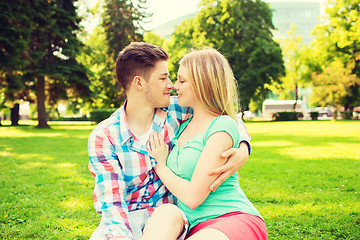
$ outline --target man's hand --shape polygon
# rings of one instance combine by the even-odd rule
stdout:
[[[216,180],[210,185],[210,190],[214,192],[221,184],[231,176],[237,172],[246,162],[247,161],[249,156],[249,152],[247,143],[243,142],[242,141],[239,148],[232,148],[226,151],[221,154],[221,157],[225,159],[228,158],[227,162],[223,165],[209,172],[209,175],[220,174]]]

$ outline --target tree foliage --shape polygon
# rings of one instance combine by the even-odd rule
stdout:
[[[114,71],[115,62],[113,58],[108,55],[108,46],[103,42],[106,42],[106,38],[104,28],[100,26],[98,26],[84,43],[86,44],[85,50],[78,59],[89,69],[91,73],[89,76],[91,83],[90,87],[91,91],[91,102],[92,108],[114,108],[121,105],[121,104],[125,99],[125,95],[124,90],[119,87],[117,82]]]
[[[349,64],[345,67],[342,62],[342,61],[338,59],[332,63],[321,73],[317,74],[313,72],[313,85],[312,94],[310,100],[310,105],[319,105],[324,107],[329,105],[338,108],[345,105],[351,88],[356,85],[360,85],[360,79],[356,75],[352,73],[355,64]]]
[[[297,100],[302,96],[299,96],[299,89],[303,89],[310,83],[310,78],[307,74],[307,68],[304,62],[304,54],[307,50],[306,46],[302,43],[302,36],[297,35],[297,29],[295,25],[291,25],[290,29],[288,33],[287,37],[280,40],[280,45],[282,50],[285,67],[285,76],[281,77],[279,83],[273,83],[270,87],[272,93],[277,95],[279,98],[284,100],[289,99],[294,99],[295,103],[293,109],[295,112]]]
[[[77,15],[74,5],[74,0],[52,0],[46,1],[36,0],[32,1],[18,0],[13,1],[5,0],[1,2],[1,12],[5,14],[2,16],[1,21],[7,23],[2,29],[0,41],[2,53],[1,54],[1,63],[0,67],[7,85],[7,89],[6,94],[8,99],[23,99],[29,101],[36,99],[38,116],[38,127],[48,127],[45,103],[47,96],[50,104],[54,104],[58,100],[64,98],[70,98],[76,101],[78,95],[85,99],[89,94],[88,81],[85,68],[77,62],[76,58],[82,46],[76,34],[79,30],[79,23],[80,19]],[[7,61],[16,63],[11,65],[3,63]],[[17,41],[12,41],[13,37],[22,39]]]
[[[166,39],[162,37],[151,31],[147,31],[146,33],[145,31],[143,38],[144,42],[152,44],[163,47],[164,48],[166,44]]]
[[[91,102],[93,108],[101,108],[118,107],[125,99],[125,92],[117,82],[115,74],[115,64],[118,53],[126,46],[133,41],[143,41],[143,29],[141,24],[151,15],[146,12],[146,0],[133,1],[115,0],[105,0],[101,23],[94,31],[84,42],[86,46],[86,51],[80,56],[80,61],[90,69],[91,89]],[[92,9],[96,12],[99,12],[99,9]],[[99,5],[95,8],[102,8]]]
[[[278,81],[279,77],[284,73],[284,69],[281,50],[279,46],[273,39],[271,31],[274,27],[272,23],[272,14],[268,4],[258,0],[243,0],[239,1],[231,0],[214,1],[210,0],[203,0],[200,4],[200,10],[195,19],[188,20],[178,27],[173,36],[171,50],[175,49],[175,53],[180,55],[184,53],[186,48],[193,47],[211,46],[217,49],[225,55],[229,61],[233,69],[236,78],[238,82],[238,88],[241,100],[242,107],[246,108],[252,98],[262,97],[259,95],[266,95],[267,91],[264,87],[266,83],[273,81]]]
[[[339,59],[347,70],[352,65],[352,73],[360,78],[360,20],[359,16],[360,12],[360,0],[344,0],[338,1],[332,0],[328,0],[325,11],[326,14],[322,17],[321,22],[314,29],[313,33],[315,37],[314,41],[311,44],[311,55],[313,58],[313,62],[309,65],[312,71],[320,73],[325,70],[337,63],[336,63]],[[353,86],[341,89],[348,92],[342,94],[344,98],[341,102],[345,108],[351,108],[360,104],[360,85],[356,82]]]
[[[151,15],[146,12],[146,0],[129,1],[127,0],[105,0],[105,6],[102,24],[105,30],[107,43],[108,47],[108,55],[113,57],[115,61],[120,50],[121,50],[131,42],[134,41],[141,41],[142,39],[143,29],[141,24]]]

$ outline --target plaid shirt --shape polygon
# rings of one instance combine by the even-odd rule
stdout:
[[[167,202],[174,203],[175,197],[166,189],[153,169],[157,162],[151,157],[146,148],[138,141],[129,128],[124,109],[126,104],[113,113],[110,117],[99,124],[92,132],[89,137],[88,147],[89,155],[89,170],[95,178],[95,184],[93,196],[94,207],[98,213],[102,214],[102,220],[108,230],[104,233],[110,238],[133,239],[128,219],[128,212],[141,209],[147,209],[151,215],[155,207]],[[171,97],[171,104],[166,108],[156,109],[152,125],[153,130],[164,135],[165,141],[172,149],[171,141],[176,134],[179,126],[182,121],[189,117],[191,113],[189,108],[183,108],[178,105],[176,97]]]
[[[150,216],[155,207],[165,203],[173,203],[177,200],[167,189],[162,183],[153,169],[157,162],[150,155],[145,147],[136,138],[129,129],[124,109],[125,104],[116,111],[107,119],[97,125],[90,135],[88,144],[89,158],[89,170],[95,178],[95,184],[93,196],[94,207],[98,213],[102,214],[102,220],[106,227],[105,235],[112,239],[133,239],[133,237],[128,219],[128,212],[141,209],[148,209]],[[155,110],[152,126],[153,130],[164,135],[165,142],[169,145],[169,149],[172,149],[171,141],[176,135],[180,124],[192,114],[190,109],[181,107],[177,104],[178,100],[176,96],[171,98],[169,107]],[[246,141],[250,147],[250,138],[243,123],[241,121],[239,128],[243,141]]]

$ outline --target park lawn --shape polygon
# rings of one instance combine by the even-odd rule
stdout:
[[[360,239],[360,121],[300,121],[298,122],[247,122],[246,124],[252,137],[252,153],[249,160],[240,171],[240,184],[249,198],[265,219],[270,239]],[[1,179],[0,198],[0,239],[88,239],[100,220],[98,214],[93,210],[92,199],[93,179],[88,170],[87,138],[94,126],[84,125],[52,125],[52,129],[36,129],[32,126],[11,127],[7,126],[0,127],[0,174]]]
[[[240,172],[240,184],[247,195],[263,216],[266,222],[270,239],[360,239],[360,121],[297,121],[291,122],[246,123],[252,138],[252,153],[249,160]]]
[[[88,170],[87,138],[94,126],[69,125],[61,126],[57,125],[49,129],[35,129],[34,126],[0,127],[0,168],[1,172],[0,207],[0,239],[88,239],[100,220],[93,207],[92,200],[93,179]]]

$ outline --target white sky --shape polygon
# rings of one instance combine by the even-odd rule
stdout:
[[[154,13],[152,19],[151,23],[144,25],[147,30],[158,26],[185,15],[196,12],[197,6],[200,0],[147,0],[147,6],[149,6],[149,10]]]
[[[197,6],[200,0],[147,0],[148,11],[153,13],[153,17],[149,19],[149,23],[145,24],[144,26],[147,31],[153,28],[161,25],[170,21],[188,14],[196,12]],[[86,7],[93,8],[97,2],[103,0],[79,0],[79,14],[84,13]],[[87,22],[83,23],[87,30],[91,32],[95,25],[99,23],[99,19],[97,17],[87,18]]]
[[[150,22],[144,25],[146,30],[150,30],[155,27],[159,26],[170,21],[188,14],[196,12],[198,3],[199,4],[200,0],[147,0],[147,4],[149,12],[153,12],[153,16]],[[94,25],[98,24],[99,20],[94,18],[92,19],[88,19],[89,23],[84,24],[88,30],[92,31]],[[104,1],[102,0],[80,0],[78,1],[84,3],[79,6],[84,4],[91,8],[95,6],[98,1]],[[313,2],[320,2],[325,0],[263,0],[266,2],[292,1]]]

